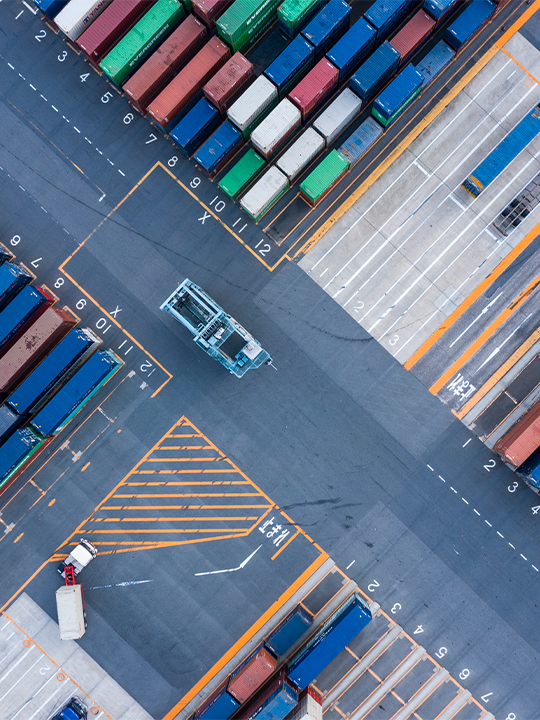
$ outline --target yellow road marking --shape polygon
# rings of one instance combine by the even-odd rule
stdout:
[[[299,531],[298,530],[295,534],[290,537],[275,554],[271,557],[271,561],[272,561],[277,557],[278,557],[281,552],[299,535]]]
[[[505,44],[509,41],[540,7],[540,0],[535,0],[525,11],[499,39],[495,43],[501,50]]]

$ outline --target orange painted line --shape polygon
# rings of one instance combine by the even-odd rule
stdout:
[[[404,365],[405,369],[410,370],[447,331],[474,303],[487,289],[514,261],[533,241],[540,232],[540,223],[538,223],[522,240],[494,269],[440,326],[406,362]]]
[[[185,486],[196,486],[207,487],[241,485],[251,485],[251,482],[243,480],[225,481],[221,480],[217,481],[158,481],[136,482],[125,482],[123,486],[130,487],[162,487]]]
[[[116,498],[133,498],[137,497],[146,498],[162,498],[167,497],[176,498],[187,497],[185,498],[194,497],[257,497],[258,493],[233,493],[229,494],[225,493],[219,493],[211,494],[213,493],[179,494],[148,494],[142,493],[140,494],[118,494],[113,496]]]
[[[151,458],[146,461],[149,462],[208,462],[221,461],[224,459],[220,457],[217,458],[213,457],[204,458],[206,457],[182,458],[171,458],[166,457],[162,458]]]
[[[162,450],[194,450],[213,449],[211,445],[205,446],[161,446],[157,449]]]
[[[328,558],[327,553],[322,553],[299,577],[242,636],[181,700],[164,716],[163,720],[173,720],[177,715],[197,694],[234,656],[237,652],[243,648],[266,623],[272,617],[317,570]]]
[[[164,534],[173,533],[177,534],[190,533],[208,533],[212,532],[219,533],[228,533],[232,532],[237,533],[246,533],[246,528],[228,528],[224,529],[220,528],[192,529],[169,529],[165,528],[159,529],[142,529],[133,530],[133,528],[124,530],[120,529],[102,530],[92,529],[88,531],[92,534],[109,534],[140,533],[157,533]]]
[[[538,275],[525,289],[490,325],[472,344],[448,369],[430,389],[431,394],[436,394],[452,377],[457,369],[459,368],[477,352],[494,333],[532,294],[540,284],[540,275]]]
[[[271,561],[278,557],[281,552],[301,533],[298,529],[297,532],[293,535],[292,535],[290,539],[285,542],[281,548],[271,557]]]
[[[116,506],[104,506],[100,509],[104,511],[121,510],[162,510],[185,509],[192,510],[196,509],[203,510],[228,509],[268,509],[269,505],[131,505],[127,506],[121,505]]]
[[[525,73],[535,82],[539,85],[539,82],[537,78],[533,75],[507,51],[503,48],[501,48],[501,51],[505,54]]]
[[[258,520],[260,516],[253,517],[249,516],[197,516],[175,517],[148,517],[143,517],[104,518],[91,518],[89,522],[97,523],[108,522],[159,522],[203,522],[226,521],[251,521]]]
[[[165,436],[165,438],[190,438],[201,437],[197,434],[173,434]]]
[[[540,0],[535,0],[528,8],[495,43],[496,46],[502,49],[505,44],[509,41],[540,7]]]
[[[232,470],[225,468],[192,468],[188,469],[182,469],[160,470],[159,471],[153,470],[141,470],[134,473],[140,475],[145,474],[149,475],[168,474],[209,474],[228,473],[232,474]]]

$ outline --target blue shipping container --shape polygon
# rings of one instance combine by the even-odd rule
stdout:
[[[425,0],[423,7],[436,21],[444,17],[447,13],[453,9],[460,0]]]
[[[287,683],[283,683],[249,716],[249,720],[283,720],[295,706],[298,702],[298,693]]]
[[[340,82],[352,72],[373,49],[376,37],[376,32],[370,24],[363,18],[357,21],[329,51],[326,57],[339,69],[339,80]]]
[[[0,244],[0,265],[11,260],[13,258],[13,254],[1,243]]]
[[[461,49],[466,43],[480,28],[485,21],[492,15],[496,8],[495,4],[489,0],[474,0],[454,21],[447,29],[443,39],[457,51]]]
[[[100,341],[91,331],[84,329],[73,329],[68,334],[18,387],[7,400],[8,404],[20,415],[37,410],[39,403],[48,396],[58,383],[60,383],[71,370],[94,349],[98,347]]]
[[[32,451],[37,446],[41,444],[43,440],[30,430],[26,428],[17,431],[5,442],[0,447],[0,489],[10,475],[26,458]]]
[[[224,689],[216,695],[215,699],[211,700],[209,704],[205,706],[200,714],[196,713],[195,717],[199,720],[227,720],[240,706],[238,702]]]
[[[237,148],[243,143],[243,138],[241,133],[229,122],[225,121],[196,153],[194,158],[196,163],[209,175],[215,172],[223,161]]]
[[[52,19],[59,14],[62,9],[66,6],[69,0],[34,0],[35,5],[48,17]]]
[[[362,65],[353,76],[349,84],[352,91],[362,99],[365,103],[375,96],[379,90],[390,77],[394,74],[398,67],[401,59],[400,54],[389,42],[384,42]]]
[[[484,160],[467,178],[462,185],[473,197],[477,197],[528,145],[540,132],[540,105],[529,112]]]
[[[189,157],[206,141],[211,134],[219,125],[221,120],[219,111],[206,99],[201,99],[184,117],[174,128],[170,133],[171,137],[177,146]]]
[[[122,364],[119,359],[104,351],[98,351],[77,371],[57,394],[52,397],[31,422],[32,427],[44,436],[52,435],[63,427],[70,416],[80,409],[98,387],[118,370]]]
[[[280,99],[287,94],[288,90],[292,88],[311,67],[314,64],[315,52],[313,45],[300,35],[294,39],[276,59],[268,67],[263,74],[277,87]]]
[[[408,12],[412,0],[377,0],[364,15],[365,19],[377,30],[377,39],[380,43],[387,37],[390,32]]]
[[[424,58],[417,63],[416,69],[424,75],[423,88],[427,87],[442,71],[452,60],[455,56],[455,51],[441,39]]]
[[[540,489],[540,451],[535,451],[517,471],[519,475],[527,479],[529,483],[535,487]]]
[[[5,405],[1,405],[0,408],[0,444],[2,444],[11,432],[14,430],[19,418],[16,414]]]
[[[32,275],[19,265],[9,262],[4,262],[0,267],[0,310],[5,307],[12,297],[13,297],[23,288],[30,283],[32,279]]]
[[[307,687],[319,674],[361,631],[371,621],[371,614],[366,606],[356,596],[353,601],[349,603],[323,626],[320,632],[315,635],[292,659],[289,663],[289,678],[302,690]]]
[[[37,287],[27,286],[22,289],[0,313],[0,349],[5,347],[9,341],[33,319],[37,319],[39,310],[43,311],[50,306],[52,301]]]
[[[300,638],[311,626],[313,621],[311,616],[302,607],[297,607],[272,633],[264,642],[265,646],[278,658],[285,654]]]
[[[329,48],[332,47],[348,28],[352,11],[350,6],[343,0],[331,0],[302,31],[302,35],[315,47],[316,57],[316,61],[324,56]]]
[[[409,102],[419,91],[423,83],[424,77],[413,65],[407,65],[398,75],[382,92],[375,100],[373,108],[373,114],[380,120],[382,119],[385,126],[393,122],[404,109]]]
[[[369,116],[343,144],[337,151],[348,161],[351,168],[355,166],[363,156],[382,134],[383,130],[380,124],[373,118]]]

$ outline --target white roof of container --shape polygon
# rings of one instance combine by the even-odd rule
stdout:
[[[325,146],[325,142],[321,135],[312,128],[308,128],[288,149],[278,161],[277,165],[289,178],[289,180],[293,180]]]
[[[344,119],[359,112],[362,104],[360,98],[347,87],[340,94],[313,123],[314,128],[320,132],[325,137],[331,136],[335,129],[343,123]]]
[[[113,0],[71,0],[67,4],[53,20],[61,30],[73,40],[77,39],[82,33],[107,6]]]
[[[270,151],[275,144],[297,124],[300,122],[301,116],[300,112],[296,106],[291,103],[288,99],[284,99],[278,105],[255,129],[251,134],[252,143],[266,153]]]
[[[256,217],[262,213],[265,209],[289,184],[287,177],[276,167],[272,166],[266,172],[250,189],[241,199],[240,204],[252,217]]]
[[[252,84],[233,104],[229,109],[227,113],[228,117],[236,126],[242,130],[249,126],[253,120],[277,95],[277,87],[269,80],[261,74]]]

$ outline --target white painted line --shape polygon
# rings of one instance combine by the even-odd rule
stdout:
[[[77,127],[73,126],[73,128],[76,132],[80,134],[81,132]]]
[[[516,70],[515,70],[507,77],[507,81],[508,80],[515,74]]]
[[[450,194],[449,197],[449,199],[453,201],[456,205],[461,208],[462,211],[466,211],[467,208],[452,194]]]
[[[124,173],[120,170],[118,170],[119,173],[124,177],[125,177],[125,173]]]
[[[504,534],[503,536],[498,530],[497,533],[501,538],[504,538]]]
[[[353,560],[346,568],[347,571],[355,562],[355,560]]]
[[[498,242],[501,242],[501,239],[496,237],[487,227],[485,230],[485,231],[492,239]]]
[[[520,553],[520,555],[526,562],[527,560],[527,559],[524,555]]]
[[[33,8],[26,3],[25,0],[22,0],[23,3],[32,14],[36,15],[38,11],[38,9],[37,8]]]
[[[7,63],[9,67],[13,70],[15,69],[13,65],[12,64],[8,62],[9,63]]]
[[[44,98],[44,101],[48,102],[47,98],[42,94],[40,94],[40,96],[43,100]]]
[[[53,105],[51,103],[51,107],[55,112],[59,112],[57,108]]]
[[[46,213],[49,212],[42,206],[40,206],[42,210]]]
[[[10,624],[10,623],[8,620],[5,625],[0,629],[0,632],[3,632]]]
[[[17,15],[15,19],[17,19],[22,15],[24,11],[22,9],[21,12]]]
[[[2,683],[4,679],[8,677],[15,669],[28,655],[35,647],[35,645],[32,645],[19,659],[15,664],[11,666],[9,670],[1,677],[0,678],[0,683]]]
[[[18,73],[19,77],[20,77],[24,80],[26,80],[26,78],[20,73]]]
[[[457,494],[457,490],[455,490],[451,485],[450,488],[455,494]]]
[[[496,347],[488,357],[482,364],[478,369],[479,370],[481,369],[497,355],[504,346],[518,331],[522,326],[532,315],[532,313],[530,313],[514,330],[500,345]]]
[[[490,527],[492,527],[492,525],[489,521],[485,520],[485,523]]]
[[[106,195],[104,192],[103,195],[99,198],[98,202],[101,202],[106,196]]]
[[[439,475],[440,476],[438,476],[440,480],[441,478],[441,481],[446,482],[444,478],[443,477]]]
[[[97,147],[95,148],[97,152],[101,155],[103,155],[102,151],[100,151]]]
[[[92,143],[85,135],[84,139],[90,144],[92,144]]]
[[[70,122],[67,117],[63,116],[62,116],[65,121],[69,123]]]
[[[515,549],[515,545],[514,547],[513,544],[509,542],[508,541],[509,546],[513,549]]]
[[[461,498],[464,503],[468,505],[469,505],[469,502],[463,497]]]
[[[430,175],[430,173],[426,170],[415,160],[413,163],[417,168],[427,176],[429,177]]]
[[[255,555],[262,546],[262,543],[258,548],[251,553],[239,566],[233,568],[221,570],[207,571],[205,572],[195,573],[195,576],[203,576],[216,574],[227,573],[237,571],[244,568],[252,557]]]
[[[28,701],[18,710],[16,714],[12,716],[11,720],[15,720],[16,717],[34,700],[36,695],[44,689],[51,680],[56,679],[57,675],[56,671],[53,670],[52,676],[42,685],[40,687]],[[39,714],[43,707],[49,703],[55,695],[63,689],[63,685],[66,681],[62,681],[62,682],[53,693],[49,695],[38,709],[26,720],[33,720],[34,717]]]
[[[114,165],[114,164],[111,160],[107,158],[107,160],[113,167]]]
[[[241,218],[238,218],[232,226],[233,227],[235,227],[241,220]]]
[[[428,463],[427,467],[432,471],[434,470],[433,467],[431,467]]]
[[[328,272],[329,268],[327,267],[320,275],[320,277],[322,277]]]
[[[501,291],[489,304],[485,306],[482,310],[472,321],[460,334],[450,345],[449,348],[452,348],[474,324],[488,312],[498,299],[503,295]]]
[[[454,552],[459,555],[459,552],[458,551],[454,549]]]
[[[470,438],[462,445],[463,449],[465,447],[471,442],[472,438]]]
[[[247,227],[247,223],[243,225],[238,231],[239,234],[242,233],[243,230]]]
[[[25,192],[25,188],[19,184],[19,188]]]
[[[539,572],[538,568],[534,565],[532,565],[533,569],[537,572]]]
[[[36,91],[36,89],[30,82],[29,85],[31,88],[32,89],[35,91]]]

